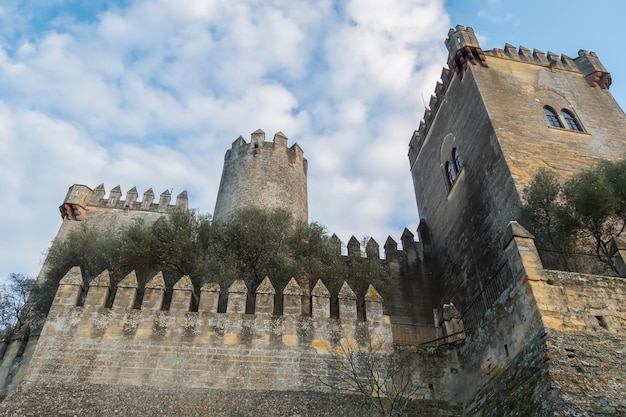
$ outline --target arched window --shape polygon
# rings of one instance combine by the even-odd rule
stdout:
[[[457,148],[453,148],[452,153],[452,157],[457,174],[458,173],[459,173],[463,166],[461,158]]]
[[[456,174],[454,170],[453,166],[449,161],[445,163],[445,167],[447,175],[448,183],[449,187],[452,187],[456,179]]]
[[[554,127],[563,128],[563,126],[558,116],[555,111],[551,108],[547,106],[543,108],[550,126]]]
[[[571,114],[568,110],[562,109],[561,114],[566,122],[567,126],[570,130],[578,131],[582,131],[582,129],[580,125],[572,113]]]

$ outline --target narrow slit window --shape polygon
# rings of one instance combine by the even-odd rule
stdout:
[[[449,161],[447,162],[446,162],[445,166],[447,177],[449,187],[452,187],[456,179],[456,174],[452,165]]]
[[[564,128],[558,116],[554,110],[549,107],[545,106],[547,107],[544,107],[544,111],[549,124],[549,126],[560,128]]]
[[[455,168],[457,173],[459,173],[463,166],[461,158],[457,148],[454,148],[452,152],[452,156]]]
[[[562,110],[562,112],[561,113],[565,121],[567,126],[570,130],[577,131],[582,131],[582,127],[581,129],[579,122],[576,119],[573,114],[566,110]]]

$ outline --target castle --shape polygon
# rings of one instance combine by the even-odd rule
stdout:
[[[581,50],[576,58],[506,45],[504,49],[482,50],[473,30],[459,25],[447,34],[448,61],[421,123],[409,141],[409,162],[421,219],[417,242],[410,230],[403,233],[401,251],[391,237],[384,243],[385,265],[391,273],[394,293],[384,301],[373,287],[360,301],[346,284],[336,296],[338,316],[331,315],[329,292],[321,281],[307,294],[294,279],[283,289],[274,288],[269,277],[255,290],[237,280],[228,290],[226,312],[217,312],[220,289],[210,283],[198,289],[184,276],[173,288],[169,310],[162,310],[165,286],[159,273],[148,282],[138,309],[136,277],[131,272],[113,291],[106,271],[92,281],[85,295],[81,271],[75,267],[61,280],[51,311],[40,334],[20,335],[5,343],[0,376],[5,391],[13,391],[0,406],[4,415],[80,414],[197,415],[364,416],[360,397],[332,390],[322,382],[339,378],[331,363],[346,344],[364,352],[374,344],[378,353],[408,351],[415,370],[411,377],[416,389],[408,415],[469,416],[626,416],[626,338],[626,279],[544,269],[531,234],[515,221],[521,206],[521,191],[540,167],[548,167],[564,178],[597,161],[626,155],[626,116],[610,94],[610,75],[593,52]],[[251,205],[286,208],[298,218],[307,219],[306,160],[299,145],[287,146],[288,139],[280,131],[267,143],[261,130],[254,132],[249,144],[240,136],[227,152],[214,216],[225,219],[237,208]],[[135,188],[121,201],[121,189],[114,188],[105,200],[103,187],[72,186],[60,208],[63,218],[59,237],[83,220],[116,227],[140,216],[151,222],[178,206],[187,207],[187,193],[179,193],[175,207],[167,190],[156,205],[150,189],[139,203]],[[615,257],[623,263],[626,247],[617,240]],[[277,290],[282,300],[282,315],[273,315]],[[192,295],[199,290],[198,311],[190,311]],[[254,297],[254,314],[246,314],[247,297]],[[356,239],[349,240],[348,251],[361,250]]]

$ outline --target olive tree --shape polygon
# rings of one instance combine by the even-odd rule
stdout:
[[[524,190],[523,195],[525,200],[521,215],[522,220],[536,237],[537,245],[546,266],[569,270],[580,270],[580,254],[592,255],[604,267],[593,272],[616,273],[616,268],[612,258],[610,243],[613,237],[621,235],[626,227],[626,159],[618,161],[605,161],[575,175],[563,184],[559,183],[555,174],[547,170],[540,170]]]
[[[363,295],[368,285],[372,284],[385,296],[385,273],[379,260],[356,255],[343,257],[334,240],[328,236],[324,227],[317,223],[308,224],[296,221],[289,212],[280,209],[268,210],[252,207],[236,211],[228,221],[211,221],[210,216],[200,214],[194,210],[176,210],[150,225],[138,220],[126,228],[113,233],[106,233],[85,224],[69,233],[65,239],[53,242],[48,254],[46,278],[33,289],[39,311],[46,313],[51,303],[59,281],[72,266],[80,266],[87,283],[105,269],[109,270],[113,286],[133,269],[137,273],[141,292],[144,283],[159,271],[163,272],[166,283],[170,288],[182,275],[189,275],[197,289],[205,282],[218,282],[224,290],[236,279],[243,279],[252,291],[267,275],[277,287],[284,285],[293,277],[315,281],[321,278],[332,292],[338,291],[343,281],[347,281],[359,296]]]
[[[11,273],[0,287],[0,328],[4,331],[4,335],[9,337],[21,329],[33,319],[32,310],[32,306],[27,302],[32,288],[34,284],[34,280],[21,274]]]

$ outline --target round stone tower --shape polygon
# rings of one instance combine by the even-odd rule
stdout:
[[[303,151],[297,143],[288,148],[287,143],[288,138],[281,132],[276,133],[272,142],[265,142],[265,133],[260,129],[252,133],[250,144],[241,137],[234,141],[231,148],[226,152],[221,180],[214,213],[214,219],[225,220],[237,209],[252,206],[271,209],[280,208],[289,211],[296,219],[308,222],[307,184],[307,161],[303,156]]]

